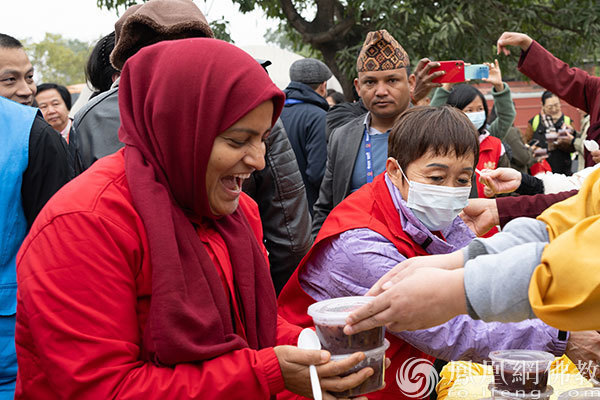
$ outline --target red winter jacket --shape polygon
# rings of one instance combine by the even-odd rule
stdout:
[[[19,252],[17,262],[18,298],[16,332],[16,346],[19,366],[16,393],[18,399],[176,399],[267,399],[285,388],[273,347],[259,350],[241,349],[210,360],[171,367],[160,367],[141,360],[142,337],[148,315],[151,297],[151,268],[147,237],[141,220],[133,206],[124,170],[123,150],[95,163],[93,167],[59,191],[41,212]],[[208,253],[224,272],[226,285],[228,258],[227,250],[208,232],[199,232],[202,240],[209,243]],[[256,203],[242,193],[239,205],[248,218],[258,240],[262,244],[262,232]],[[295,344],[300,329],[278,318],[278,344]]]
[[[320,246],[344,232],[352,229],[367,228],[379,233],[395,245],[399,252],[408,258],[428,254],[404,232],[400,223],[399,216],[384,180],[384,174],[380,174],[374,179],[373,183],[365,185],[342,201],[328,216],[320,231],[312,248],[302,261],[282,291],[278,299],[280,313],[284,318],[292,323],[305,327],[314,326],[311,318],[306,312],[309,305],[315,302],[300,286],[299,275],[305,267],[307,262]],[[395,336],[386,334],[386,338],[390,341],[390,347],[386,352],[386,356],[391,359],[391,364],[385,373],[386,387],[380,391],[368,395],[369,399],[376,400],[411,399],[403,395],[396,383],[396,374],[406,360],[412,357],[427,359],[433,362],[434,358],[419,350]],[[288,392],[284,392],[277,399],[292,398],[298,397]]]

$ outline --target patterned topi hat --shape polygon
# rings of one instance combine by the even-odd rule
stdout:
[[[357,64],[357,72],[376,71],[391,70],[408,67],[410,63],[408,55],[399,43],[384,29],[376,31],[369,32],[358,57]]]

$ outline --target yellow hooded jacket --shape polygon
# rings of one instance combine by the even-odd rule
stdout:
[[[549,208],[537,218],[546,223],[550,240],[542,255],[541,264],[534,270],[529,287],[529,298],[534,314],[546,323],[561,330],[600,330],[600,168],[588,176],[578,194]]]

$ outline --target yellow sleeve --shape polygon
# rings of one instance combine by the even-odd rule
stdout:
[[[547,324],[562,330],[600,330],[600,215],[596,214],[581,220],[571,228],[561,233],[547,245],[542,255],[541,264],[535,269],[530,282],[529,291],[529,299],[534,313]]]

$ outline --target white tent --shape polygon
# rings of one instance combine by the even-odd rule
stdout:
[[[268,73],[275,84],[282,90],[286,88],[290,82],[289,75],[289,69],[292,63],[297,60],[303,58],[302,56],[286,50],[281,49],[275,46],[265,45],[250,45],[246,46],[238,46],[255,58],[271,61],[271,65],[267,67]],[[330,88],[342,93],[341,85],[333,75],[332,77],[328,82],[328,89]]]

